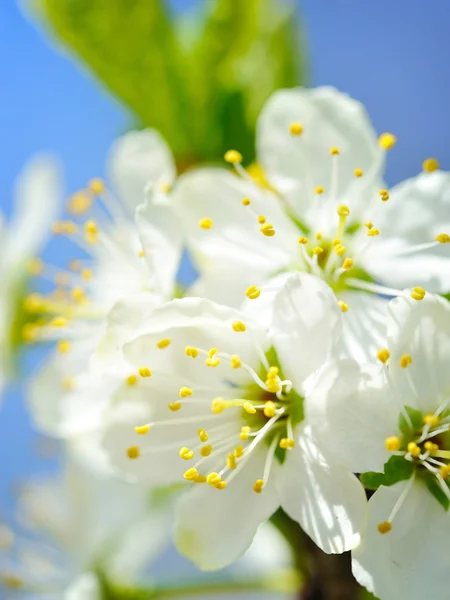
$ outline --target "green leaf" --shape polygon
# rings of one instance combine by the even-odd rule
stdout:
[[[428,477],[426,478],[426,482],[428,489],[434,497],[445,510],[448,511],[450,507],[450,502],[448,498],[444,492],[439,485],[435,477],[434,476]]]
[[[399,428],[403,435],[407,436],[411,435],[412,431],[422,430],[421,429],[423,425],[423,416],[421,412],[409,406],[404,406],[405,410],[411,422],[413,428],[411,431],[411,427],[409,423],[405,418],[403,414],[400,414],[399,421]]]
[[[366,489],[376,490],[380,485],[391,486],[401,481],[407,480],[412,476],[414,469],[414,464],[406,460],[405,460],[403,456],[393,456],[384,464],[384,473],[370,472],[361,474],[360,479]]]

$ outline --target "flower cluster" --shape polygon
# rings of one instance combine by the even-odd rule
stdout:
[[[98,178],[68,200],[69,217],[53,224],[54,234],[68,236],[82,251],[66,271],[40,263],[35,273],[52,278],[56,287],[46,294],[33,293],[24,300],[34,319],[23,328],[28,342],[55,341],[56,350],[30,384],[29,398],[34,421],[46,434],[67,440],[71,449],[105,471],[126,477],[128,486],[146,490],[174,486],[180,492],[175,508],[175,542],[180,552],[206,571],[230,566],[251,544],[259,527],[281,508],[327,554],[352,550],[355,579],[382,600],[422,598],[432,587],[435,600],[447,600],[449,579],[445,552],[438,552],[450,528],[450,304],[443,296],[450,292],[450,174],[441,171],[435,158],[423,161],[423,173],[390,189],[382,182],[386,155],[397,143],[391,132],[377,136],[361,103],[331,88],[281,90],[273,95],[261,113],[257,126],[258,163],[245,168],[238,150],[226,152],[227,167],[193,168],[177,178],[169,149],[155,131],[132,132],[119,140],[110,153],[108,184]],[[199,278],[180,295],[176,280],[183,247],[187,248]]]

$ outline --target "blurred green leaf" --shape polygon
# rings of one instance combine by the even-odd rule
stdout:
[[[253,159],[255,122],[261,107],[272,92],[279,87],[289,87],[305,82],[304,53],[300,46],[299,24],[295,11],[295,3],[289,0],[209,0],[202,3],[196,15],[171,15],[163,0],[25,0],[46,28],[87,65],[106,87],[130,109],[140,124],[159,129],[171,146],[181,167],[195,162],[219,160],[229,147],[238,147],[248,162]]]

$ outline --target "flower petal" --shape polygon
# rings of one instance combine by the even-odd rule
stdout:
[[[255,450],[254,454],[224,490],[217,490],[206,484],[198,486],[190,493],[181,498],[176,509],[175,540],[178,550],[205,571],[217,570],[227,566],[241,556],[250,545],[259,525],[271,516],[280,505],[274,481],[270,479],[260,495],[253,491],[254,482],[262,477],[267,448],[263,445]]]
[[[143,202],[145,197],[144,192],[148,183],[161,184],[172,184],[176,174],[174,162],[169,147],[157,131],[150,129],[140,131],[132,131],[117,139],[111,148],[108,160],[108,172],[113,185],[119,196],[132,214],[137,206]]]
[[[365,526],[367,507],[366,497],[363,487],[354,475],[334,462],[330,456],[324,454],[314,441],[309,426],[303,426],[299,428],[297,446],[287,453],[286,461],[279,470],[277,483],[281,500],[281,506],[290,517],[298,522],[304,530],[325,553],[341,553],[357,546]]]
[[[348,204],[353,214],[361,202],[362,196],[367,194],[367,186],[380,172],[383,166],[383,157],[373,128],[362,104],[330,87],[322,87],[314,89],[301,88],[277,91],[270,99],[260,115],[257,128],[257,143],[258,155],[271,183],[287,196],[300,218],[311,227],[317,228],[320,216],[318,209],[320,200],[328,201],[333,198],[313,198],[316,186],[322,186],[326,194],[330,191],[332,160],[338,160],[339,178],[333,199]],[[304,130],[301,136],[291,136],[290,125],[294,122],[302,123]],[[366,177],[356,178],[353,171],[357,168],[363,169]],[[329,155],[332,147],[339,147],[340,155],[336,157]]]
[[[434,412],[448,396],[450,388],[450,305],[448,301],[438,296],[426,294],[425,298],[418,302],[409,298],[399,297],[389,302],[388,339],[388,347],[390,351],[389,370],[394,388],[406,404],[417,407],[424,412]],[[400,358],[407,354],[411,356],[413,362],[405,368],[400,367]]]
[[[432,292],[444,293],[450,291],[450,245],[440,244],[426,250],[402,255],[401,253],[415,245],[434,242],[437,235],[444,233],[450,234],[450,173],[436,171],[432,173],[424,173],[403,182],[390,190],[390,200],[381,207],[376,219],[376,224],[381,233],[376,243],[369,246],[364,257],[364,266],[373,277],[385,285],[401,288],[419,285]]]
[[[386,600],[395,600],[399,599],[418,600],[428,597],[438,600],[445,600],[448,596],[448,556],[446,550],[450,533],[450,519],[447,513],[422,483],[416,481],[401,508],[395,517],[391,531],[384,535],[378,533],[377,525],[386,520],[407,483],[399,483],[391,487],[380,487],[369,501],[369,517],[367,531],[360,546],[353,553],[353,572],[357,580],[377,597]]]
[[[341,312],[331,288],[317,277],[303,273],[295,273],[289,277],[274,299],[271,329],[271,336],[286,377],[291,379],[298,393],[302,393],[306,379],[325,363],[336,342],[338,342],[341,331]]]
[[[174,192],[174,199],[186,232],[190,249],[200,273],[210,269],[221,270],[222,265],[226,266],[231,264],[244,269],[255,269],[259,273],[269,273],[285,267],[290,263],[297,250],[297,230],[285,213],[279,199],[272,193],[259,187],[253,182],[238,177],[225,169],[198,169],[181,177]],[[267,237],[261,233],[257,215],[264,215],[269,223],[273,225],[276,232],[275,236]],[[210,229],[202,229],[199,224],[202,218],[212,220]],[[251,205],[247,207],[242,205],[242,200],[247,197],[251,199]],[[228,280],[226,285],[232,285],[233,281]]]
[[[383,471],[385,463],[391,456],[385,448],[384,440],[398,431],[398,420],[401,408],[387,382],[383,368],[373,365],[362,367],[354,360],[341,360],[327,365],[320,373],[306,398],[305,406],[306,416],[314,434],[336,463],[344,466],[352,472]]]

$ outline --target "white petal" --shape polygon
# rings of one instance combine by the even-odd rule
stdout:
[[[311,425],[314,434],[336,463],[340,464],[353,472],[383,471],[385,463],[391,456],[385,448],[385,439],[389,436],[395,435],[398,430],[398,421],[401,408],[387,382],[382,368],[375,365],[363,367],[351,360],[343,360],[327,364],[316,379],[305,401],[306,418]]]
[[[339,339],[341,331],[341,312],[331,288],[317,277],[303,273],[295,273],[288,278],[284,286],[274,298],[271,334],[285,376],[291,379],[297,391],[301,393],[305,380],[324,364],[334,345]]]
[[[381,232],[376,244],[364,256],[365,267],[374,278],[386,285],[401,288],[419,285],[432,292],[444,293],[450,291],[450,245],[440,244],[430,249],[401,256],[401,252],[415,245],[433,242],[439,233],[450,233],[450,173],[437,171],[432,173],[424,173],[403,182],[390,190],[390,200],[381,206],[375,223]]]
[[[314,89],[301,88],[277,91],[268,101],[259,118],[257,130],[257,146],[259,159],[267,173],[272,184],[285,193],[302,220],[312,227],[317,228],[319,202],[326,202],[331,213],[331,207],[326,196],[320,198],[314,197],[314,191],[317,186],[325,187],[325,193],[330,193],[332,160],[338,160],[339,174],[335,197],[335,201],[348,203],[353,214],[367,192],[367,185],[381,171],[383,160],[374,130],[362,104],[328,86]],[[292,122],[300,122],[305,130],[300,137],[290,135],[289,127]],[[356,178],[353,171],[357,168],[363,169],[366,177]],[[338,147],[341,154],[337,157],[330,157],[331,147]]]
[[[221,266],[219,270],[212,265],[210,268],[202,269],[201,274],[194,283],[188,290],[188,296],[195,297],[207,298],[223,305],[229,306],[237,308],[242,307],[244,311],[254,318],[252,311],[248,312],[245,293],[248,287],[257,284],[261,289],[261,282],[266,278],[263,272],[260,274],[253,269],[237,269],[235,264]],[[256,301],[248,301],[252,309],[259,308],[264,295],[262,288],[261,295]]]
[[[391,353],[389,364],[389,369],[394,387],[405,404],[417,407],[425,412],[434,412],[442,401],[447,398],[450,385],[450,305],[448,301],[438,296],[427,293],[423,301],[418,302],[410,298],[397,298],[389,303],[388,338],[388,347]],[[400,367],[400,358],[407,353],[412,357],[412,363],[406,368]]]
[[[346,290],[337,294],[338,300],[342,301],[348,305],[348,311],[343,316],[342,355],[351,357],[361,362],[373,361],[376,357],[378,351],[386,345],[387,301],[377,296],[361,291]]]
[[[56,158],[43,155],[36,157],[28,163],[16,181],[15,191],[14,214],[6,232],[5,246],[2,250],[3,255],[2,260],[12,265],[25,261],[40,251],[42,245],[48,237],[50,232],[50,227],[59,212],[62,195],[62,188],[60,168]]]
[[[272,193],[223,169],[199,169],[181,177],[174,192],[174,199],[188,237],[188,243],[197,267],[202,272],[213,267],[218,270],[231,264],[240,269],[255,269],[259,272],[270,273],[285,267],[292,261],[298,249],[298,232],[285,213],[279,199]],[[276,234],[272,237],[266,237],[260,231],[257,215],[264,215],[269,223],[273,224]],[[204,218],[212,219],[212,226],[208,231],[199,227],[199,221]],[[242,206],[242,200],[248,196],[251,200],[251,207]]]
[[[133,214],[136,207],[143,202],[145,197],[144,192],[148,183],[161,184],[171,184],[176,176],[175,166],[169,147],[157,131],[149,129],[141,131],[132,131],[117,139],[111,148],[108,160],[108,170],[110,178],[121,199]]]
[[[300,524],[303,529],[325,553],[341,553],[357,546],[365,526],[366,516],[366,497],[363,487],[354,475],[334,462],[330,456],[324,454],[312,439],[309,427],[305,426],[299,428],[296,448],[287,453],[286,461],[279,470],[277,481],[282,507],[289,516]]]
[[[73,580],[63,594],[64,600],[100,600],[103,594],[102,593],[100,583],[95,573],[90,572],[86,572],[77,576],[75,580]]]
[[[250,545],[259,525],[271,516],[279,506],[278,494],[271,478],[261,494],[257,494],[252,490],[256,480],[262,477],[267,448],[262,445],[256,450],[254,455],[224,490],[217,490],[206,484],[199,485],[190,493],[182,497],[176,509],[175,539],[178,550],[205,571],[221,569],[239,558]]]
[[[162,205],[155,202],[154,194],[150,192],[144,204],[139,206],[136,211],[136,220],[145,260],[154,279],[153,286],[158,293],[167,299],[173,297],[177,273],[181,257],[183,236],[176,214],[170,205]]]
[[[391,531],[383,536],[378,532],[377,525],[387,520],[406,483],[399,483],[391,487],[380,487],[369,502],[369,517],[367,531],[360,546],[353,553],[353,572],[357,580],[377,597],[386,600],[406,599],[411,600],[422,600],[427,597],[436,600],[446,600],[448,596],[448,555],[446,550],[450,533],[450,516],[424,486],[418,481],[411,490],[393,522]]]

